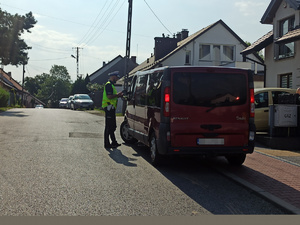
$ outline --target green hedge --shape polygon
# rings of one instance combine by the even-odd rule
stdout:
[[[9,99],[9,92],[5,91],[4,89],[0,87],[0,107],[6,107]]]

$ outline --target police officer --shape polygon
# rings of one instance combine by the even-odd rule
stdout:
[[[118,98],[123,96],[122,92],[117,93],[116,89],[114,85],[119,78],[119,73],[120,72],[116,71],[108,74],[109,78],[108,82],[105,85],[105,86],[103,94],[102,107],[105,111],[105,120],[104,141],[104,147],[107,148],[115,148],[121,145],[117,143],[114,132],[115,132],[117,126],[116,125],[116,111]],[[112,143],[111,144],[109,139],[111,139]]]

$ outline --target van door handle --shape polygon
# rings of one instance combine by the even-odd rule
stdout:
[[[269,110],[264,110],[264,112],[269,112]]]

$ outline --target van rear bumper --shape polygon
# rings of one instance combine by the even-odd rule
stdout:
[[[158,152],[163,155],[201,155],[222,156],[230,154],[238,154],[240,153],[249,154],[253,153],[255,144],[255,139],[251,141],[248,142],[248,145],[244,146],[225,146],[211,147],[207,146],[191,147],[172,147],[170,146],[171,142],[167,140],[167,132],[169,131],[169,127],[167,124],[161,123],[160,126],[160,130],[159,135],[157,141]],[[255,132],[255,126],[250,126],[250,130]]]
[[[167,152],[166,155],[198,155],[217,156],[222,156],[232,154],[241,154],[239,153],[249,154],[253,153],[254,149],[254,147],[250,146],[246,146],[241,147],[221,147],[223,148],[217,147],[178,147],[180,148],[169,147]]]

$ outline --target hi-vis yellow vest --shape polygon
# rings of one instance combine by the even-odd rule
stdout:
[[[117,108],[117,103],[118,99],[117,97],[112,99],[109,99],[107,96],[106,89],[105,87],[104,89],[102,103],[102,108],[104,108],[111,104],[112,105],[116,108]],[[112,86],[113,90],[113,95],[117,94],[117,91],[114,85],[109,80],[105,85],[106,88],[106,86],[109,82]]]

